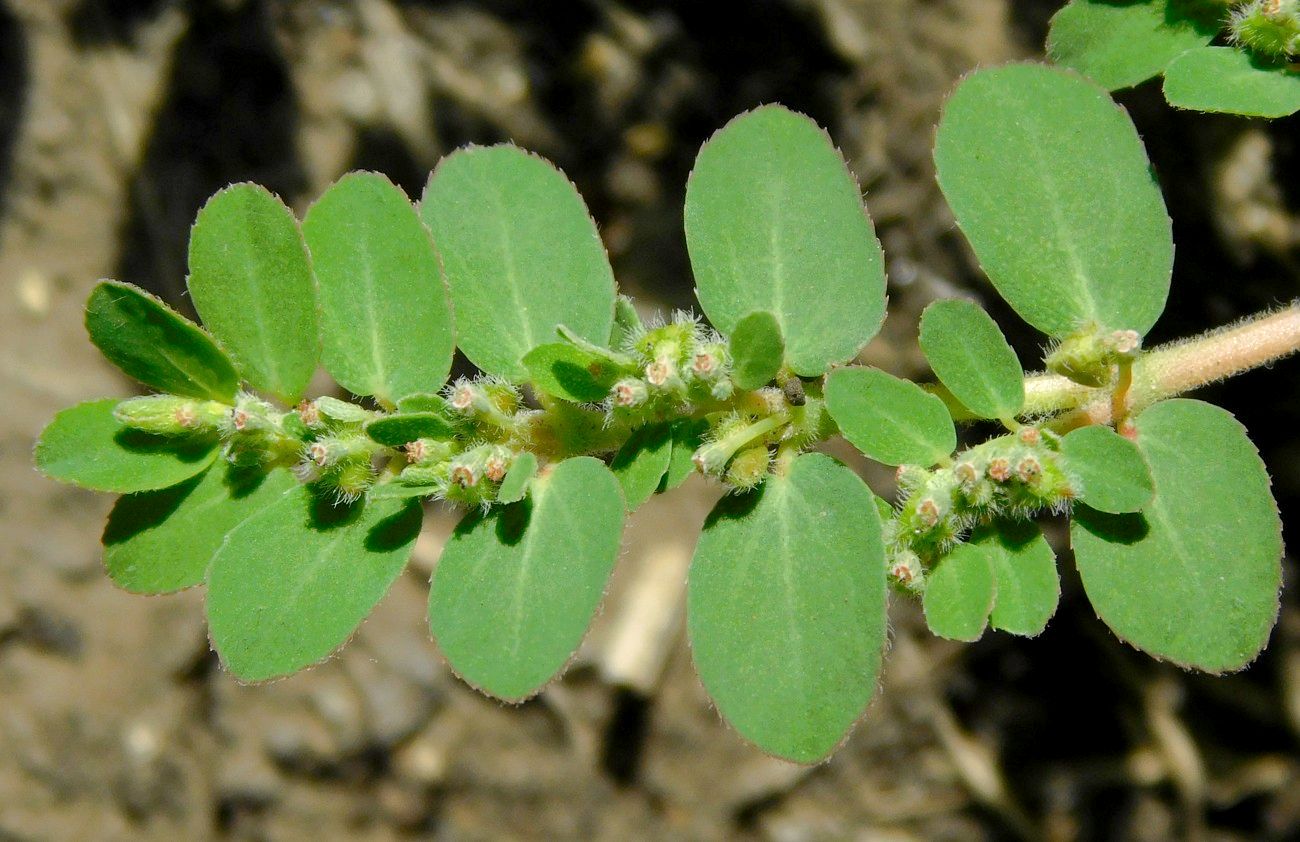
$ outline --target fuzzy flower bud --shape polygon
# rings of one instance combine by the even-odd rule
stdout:
[[[645,382],[636,378],[625,378],[615,383],[611,390],[610,399],[613,406],[621,408],[631,408],[644,404],[648,398],[648,390]]]

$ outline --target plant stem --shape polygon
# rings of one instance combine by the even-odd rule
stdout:
[[[1058,375],[1041,373],[1027,376],[1025,381],[1026,401],[1022,416],[1064,414],[1052,425],[1062,430],[1084,425],[1111,422],[1117,409],[1130,416],[1153,403],[1274,362],[1300,351],[1300,302],[1294,302],[1285,309],[1256,315],[1234,324],[1188,339],[1161,346],[1141,355],[1132,368],[1132,384],[1123,407],[1112,406],[1112,389],[1082,386]]]

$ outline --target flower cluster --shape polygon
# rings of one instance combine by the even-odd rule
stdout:
[[[1081,491],[1079,480],[1068,472],[1059,454],[1059,437],[1050,431],[1027,425],[1015,433],[1002,436],[960,452],[951,464],[931,471],[911,464],[899,467],[897,475],[901,503],[886,525],[886,541],[890,558],[890,575],[901,585],[914,591],[923,589],[925,568],[958,543],[973,526],[996,517],[1026,519],[1044,510],[1065,511]]]
[[[622,353],[626,358],[625,374],[611,388],[605,407],[612,417],[634,422],[648,420],[700,406],[725,401],[732,397],[735,388],[730,376],[730,357],[725,340],[714,331],[704,328],[694,316],[678,311],[667,324],[647,328],[639,326],[627,336]]]
[[[1228,23],[1229,33],[1234,42],[1262,55],[1277,59],[1292,59],[1300,54],[1300,0],[1252,0],[1231,11]]]

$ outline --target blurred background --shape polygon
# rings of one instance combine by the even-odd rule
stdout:
[[[919,310],[936,296],[976,295],[1000,318],[1029,369],[1040,365],[1042,340],[988,293],[933,181],[930,150],[941,101],[960,75],[977,66],[1041,57],[1047,21],[1061,0],[752,0],[746,3],[630,0],[6,0],[0,13],[0,840],[772,839],[1300,839],[1300,622],[1294,561],[1286,559],[1282,615],[1267,652],[1244,674],[1212,679],[1159,664],[1117,642],[1092,615],[1056,523],[1064,590],[1061,612],[1036,641],[992,633],[970,647],[931,638],[912,603],[895,598],[882,691],[845,746],[826,764],[807,769],[767,758],[727,730],[712,710],[692,670],[682,624],[682,584],[698,528],[718,491],[699,481],[649,504],[634,516],[619,569],[596,627],[565,679],[519,708],[486,699],[452,679],[430,642],[424,618],[428,576],[454,515],[435,509],[409,570],[339,658],[279,683],[243,688],[221,671],[204,634],[201,591],[147,599],[116,592],[100,568],[98,538],[111,498],[51,483],[30,468],[34,438],[59,407],[135,388],[94,353],[81,328],[82,301],[96,279],[113,276],[152,289],[183,311],[187,230],[200,203],[230,181],[258,180],[300,211],[344,170],[376,168],[417,197],[432,164],[457,145],[511,140],[552,158],[578,184],[599,224],[622,287],[650,312],[693,305],[681,220],[684,183],[698,146],[735,113],[779,100],[826,125],[859,177],[889,261],[891,316],[863,359],[904,376],[927,377],[915,340]],[[1300,121],[1270,123],[1174,112],[1149,84],[1121,95],[1147,144],[1173,216],[1178,249],[1171,305],[1151,340],[1173,339],[1291,299],[1300,287]],[[1268,463],[1288,528],[1300,502],[1300,362],[1288,361],[1203,392],[1246,422]],[[889,493],[889,477],[866,474],[878,492]]]

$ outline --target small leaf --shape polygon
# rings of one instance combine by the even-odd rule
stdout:
[[[1207,47],[1186,52],[1175,59],[1167,69],[1164,90],[1167,101],[1177,107],[1207,112],[1218,112],[1270,118],[1281,118],[1300,111],[1300,73],[1283,64],[1270,64],[1246,51],[1229,47]]]
[[[1193,0],[1073,0],[1052,18],[1046,50],[1054,62],[1078,71],[1110,90],[1132,87],[1163,72],[1171,61],[1184,52],[1209,44],[1220,28],[1214,13],[1193,8]]]
[[[525,451],[515,459],[498,489],[497,500],[504,504],[516,502],[523,499],[527,492],[530,485],[538,470],[538,460],[533,453]]]
[[[418,498],[434,496],[446,489],[444,484],[430,479],[425,475],[421,474],[414,477],[404,472],[372,485],[366,492],[366,499],[371,500],[385,500]]]
[[[1098,511],[1118,514],[1140,511],[1151,501],[1154,491],[1150,469],[1136,444],[1108,427],[1094,425],[1073,430],[1062,439],[1061,448],[1068,470],[1079,478],[1082,487],[1079,500]]]
[[[666,423],[643,425],[633,433],[612,460],[610,467],[622,486],[628,510],[633,511],[653,495],[661,484],[670,464],[673,444],[670,425]]]
[[[344,644],[387,591],[406,564],[420,528],[422,509],[415,501],[377,500],[338,508],[299,484],[232,530],[215,555],[209,568],[206,607],[213,644],[227,670],[242,681],[258,681],[285,675],[321,661]]]
[[[347,423],[363,423],[374,417],[375,413],[356,404],[329,396],[320,396],[314,400],[317,408],[321,414],[335,421]]]
[[[532,481],[531,493],[521,502],[469,514],[454,531],[433,574],[429,605],[430,629],[455,673],[476,688],[506,701],[520,701],[536,694],[568,664],[593,618],[618,555],[624,517],[624,504],[617,481],[603,464],[589,456],[563,461]]]
[[[1138,444],[1151,469],[1157,493],[1141,514],[1111,515],[1077,506],[1070,533],[1083,586],[1099,616],[1119,637],[1154,656],[1213,673],[1242,669],[1261,651],[1276,620],[1281,579],[1281,526],[1265,468],[1241,425],[1227,411],[1199,401],[1180,399],[1156,403],[1136,419]]]
[[[956,448],[956,434],[952,419],[942,401],[910,381],[902,380],[877,369],[853,367],[834,370],[827,379],[825,392],[828,410],[847,440],[871,459],[890,465],[913,464],[932,465],[948,457]]]
[[[380,173],[356,172],[345,175],[329,188],[309,210],[302,225],[319,284],[324,366],[341,386],[358,395],[371,395],[389,403],[412,393],[433,391],[443,384],[450,369],[454,340],[450,302],[431,237],[404,193]]]
[[[1170,220],[1144,149],[1130,118],[1100,88],[1070,72],[1027,63],[980,70],[967,76],[948,100],[940,123],[934,156],[941,188],[983,268],[998,291],[1028,323],[1053,336],[1066,336],[1090,321],[1111,330],[1130,329],[1144,335],[1164,309],[1172,269],[1173,249]]]
[[[577,403],[598,402],[608,397],[610,390],[620,375],[620,371],[609,360],[567,342],[556,342],[541,345],[528,352],[521,361],[528,373],[526,378],[547,394]]]
[[[695,451],[701,446],[703,437],[708,427],[707,422],[701,419],[680,419],[671,423],[672,449],[667,469],[659,490],[664,491],[675,489],[683,484],[695,470],[693,459]]]
[[[849,361],[879,329],[885,310],[885,284],[882,252],[862,202],[860,188],[826,132],[806,117],[772,104],[735,117],[702,147],[687,185],[685,221],[687,243],[701,306],[719,331],[731,335],[743,317],[754,311],[770,311],[779,323],[788,362],[796,375],[820,376],[831,364]]]
[[[166,306],[162,301],[133,285],[112,281],[102,281],[92,290],[86,307],[85,324],[91,340],[107,359],[128,375],[146,385],[170,394],[232,402],[238,387],[238,377],[231,362],[204,331]]]
[[[564,324],[589,341],[603,346],[611,336],[616,287],[606,253],[587,208],[571,182],[548,161],[509,145],[463,148],[442,159],[425,188],[420,210],[440,248],[454,300],[462,350],[473,363],[486,372],[522,382],[529,376],[521,357],[555,335],[557,325]]]
[[[739,320],[731,334],[730,349],[733,365],[733,378],[739,388],[751,390],[762,388],[775,377],[784,359],[784,345],[779,323],[770,312],[758,311],[749,314]]]
[[[980,306],[958,298],[932,302],[921,315],[920,345],[936,376],[963,405],[978,417],[995,419],[1012,418],[1020,412],[1024,403],[1023,373],[1017,356],[992,318]]]
[[[227,349],[244,379],[254,387],[291,404],[299,402],[318,364],[320,345],[315,280],[299,225],[292,213],[276,196],[257,184],[237,184],[215,194],[200,211],[190,235],[188,289],[204,325]]]
[[[449,408],[445,399],[440,395],[433,393],[413,393],[397,401],[397,408],[399,412],[407,413],[432,412],[449,417]]]
[[[610,343],[610,348],[621,349],[626,348],[639,336],[644,332],[644,325],[631,299],[624,295],[619,295],[616,300],[613,329],[611,334]]]
[[[992,567],[996,589],[996,597],[990,618],[992,628],[1023,636],[1032,637],[1040,634],[1056,611],[1060,594],[1060,582],[1054,554],[1037,524],[1030,521],[998,521],[991,526],[977,529],[967,543],[986,555]]]
[[[956,640],[975,641],[981,637],[994,604],[996,588],[990,554],[986,548],[970,544],[962,544],[941,559],[937,566],[927,578],[923,601],[926,622],[931,631],[938,636]]]
[[[795,459],[785,476],[772,475],[756,491],[723,497],[709,517],[692,561],[688,583],[688,629],[697,673],[721,714],[740,734],[766,752],[800,763],[814,763],[835,750],[861,715],[875,690],[886,636],[884,551],[879,518],[871,492],[853,472],[823,454],[806,454]]]
[[[444,415],[434,412],[411,412],[395,414],[372,420],[365,425],[365,432],[375,442],[390,447],[398,447],[421,438],[440,439],[449,439],[455,435],[455,427]]]
[[[113,411],[120,401],[111,398],[79,404],[59,412],[42,433],[35,449],[35,461],[40,471],[52,479],[99,491],[129,493],[165,488],[186,480],[203,471],[217,456],[217,442],[210,438],[160,437],[125,428],[114,418]]]
[[[229,532],[299,484],[287,470],[277,469],[268,474],[256,469],[241,469],[221,461],[200,476],[166,489],[122,496],[114,506],[103,535],[105,566],[114,583],[130,592],[151,594],[171,592],[203,583],[212,558]]]

